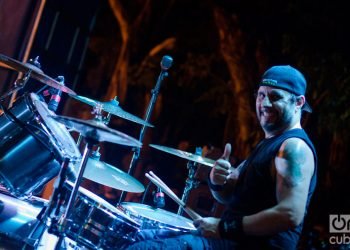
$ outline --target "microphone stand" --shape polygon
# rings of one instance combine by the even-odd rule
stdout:
[[[148,123],[149,120],[155,104],[160,90],[161,84],[166,77],[168,76],[168,72],[167,71],[172,65],[173,59],[169,56],[163,56],[161,63],[160,62],[161,67],[161,71],[157,81],[156,84],[155,88],[151,91],[152,95],[151,99],[146,112],[144,120]],[[137,162],[140,156],[140,148],[135,148],[134,146],[133,151],[133,155],[129,166],[128,173],[128,174],[132,176]],[[143,140],[146,129],[146,125],[144,124],[141,129],[139,139],[140,142],[144,141]],[[124,198],[125,200],[126,192],[122,191],[119,201],[119,203],[123,202]]]

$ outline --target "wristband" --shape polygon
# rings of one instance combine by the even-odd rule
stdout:
[[[243,216],[242,216],[237,215],[232,218],[228,219],[221,219],[219,223],[219,233],[222,239],[238,239],[244,236],[243,225]]]
[[[211,190],[216,191],[221,191],[225,188],[222,188],[225,186],[221,185],[217,185],[212,183],[210,179],[210,173],[209,171],[208,180],[208,185]]]

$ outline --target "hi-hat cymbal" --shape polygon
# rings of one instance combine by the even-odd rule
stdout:
[[[133,177],[119,169],[113,166],[101,161],[92,158],[88,158],[87,164],[83,176],[85,178],[104,185],[120,190],[128,192],[140,193],[145,190],[144,186],[137,180]],[[78,172],[76,165],[75,167],[75,171]]]
[[[141,147],[142,143],[135,139],[119,131],[112,129],[108,127],[102,122],[94,120],[84,120],[71,117],[54,115],[52,117],[50,114],[50,117],[58,122],[63,124],[67,127],[72,129],[80,133],[84,137],[96,141],[100,142],[104,141],[119,144],[128,146]]]
[[[151,127],[153,127],[154,126],[140,118],[125,111],[119,106],[119,102],[115,101],[117,100],[113,100],[106,102],[101,102],[82,96],[76,95],[71,97],[77,100],[85,103],[93,107],[100,106],[103,111],[122,118],[139,124]]]
[[[76,95],[76,93],[72,90],[64,85],[60,84],[59,82],[48,76],[44,74],[42,70],[37,67],[36,66],[29,63],[23,63],[16,60],[8,57],[2,54],[0,54],[0,66],[13,70],[24,73],[26,73],[30,71],[30,77],[31,77],[49,86],[60,90],[63,92],[68,93],[72,95]]]
[[[149,145],[149,146],[164,152],[166,152],[190,161],[196,162],[213,168],[215,161],[211,159],[205,158],[199,155],[197,155],[183,151],[164,146],[152,144]]]

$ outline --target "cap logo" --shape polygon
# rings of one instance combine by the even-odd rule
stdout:
[[[277,85],[277,81],[272,79],[263,79],[262,82],[262,84],[270,85],[275,86]]]

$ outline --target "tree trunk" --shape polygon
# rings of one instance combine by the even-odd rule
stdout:
[[[127,89],[128,75],[129,53],[128,48],[129,50],[129,25],[125,17],[123,8],[118,0],[109,0],[109,4],[113,12],[113,13],[119,24],[121,36],[122,42],[121,40],[121,45],[111,80],[105,97],[107,100],[111,100],[117,95],[120,102],[123,102],[126,96]]]
[[[251,102],[253,95],[250,84],[252,82],[251,71],[248,67],[246,40],[244,35],[238,26],[238,21],[236,16],[231,17],[227,17],[225,13],[220,9],[216,8],[214,11],[214,17],[218,29],[220,41],[220,51],[227,65],[231,80],[231,87],[234,98],[231,111],[227,119],[225,127],[224,140],[229,141],[234,141],[233,144],[234,154],[240,158],[246,156],[251,150],[251,138],[254,133],[254,127],[256,123],[255,113],[251,108]]]

